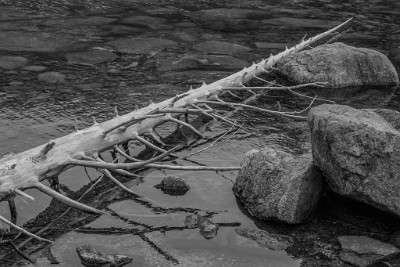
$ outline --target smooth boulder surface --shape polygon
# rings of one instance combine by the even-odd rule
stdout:
[[[298,84],[317,82],[328,82],[327,87],[337,88],[355,86],[369,86],[373,85],[382,86],[399,85],[399,78],[395,68],[387,57],[380,52],[370,49],[352,47],[339,42],[337,43],[321,45],[313,49],[302,51],[278,61],[276,65],[279,74]]]
[[[399,254],[400,250],[392,245],[385,243],[379,241],[365,236],[340,236],[338,238],[342,248],[340,255],[341,260],[350,263],[355,266],[362,267],[370,266],[372,264],[376,263],[389,257],[392,257]]]
[[[261,150],[252,150],[246,153],[245,157],[241,164],[241,169],[234,185],[233,190],[236,196],[241,199],[246,209],[254,216],[261,219],[282,221],[291,224],[301,223],[309,220],[317,205],[321,188],[321,179],[320,174],[313,164],[310,153],[296,157],[288,153],[266,147]]]
[[[339,194],[374,206],[382,210],[391,212],[400,216],[400,112],[383,109],[355,109],[349,106],[324,104],[310,110],[308,120],[311,133],[312,153],[315,164],[322,170],[328,186],[331,190]]]

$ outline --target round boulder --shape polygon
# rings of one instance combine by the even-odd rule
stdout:
[[[312,151],[314,162],[321,170],[329,188],[340,195],[369,204],[379,209],[393,213],[400,217],[400,112],[384,109],[355,109],[349,106],[324,104],[310,110],[308,119],[311,135]]]
[[[328,82],[327,87],[335,88],[355,86],[369,86],[373,85],[384,86],[399,85],[399,78],[395,68],[387,57],[381,53],[372,49],[358,48],[346,45],[342,43],[334,43],[319,46],[313,49],[302,51],[287,57],[277,62],[276,66],[279,74],[298,84],[317,82]]]

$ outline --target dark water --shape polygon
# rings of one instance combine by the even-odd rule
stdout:
[[[72,132],[76,117],[80,127],[88,127],[93,115],[99,121],[111,119],[115,105],[122,114],[131,111],[136,105],[145,106],[149,99],[157,102],[187,90],[190,85],[197,86],[204,80],[208,82],[224,77],[250,63],[282,50],[285,46],[294,44],[306,34],[312,36],[353,17],[355,21],[339,41],[357,46],[375,49],[387,55],[399,71],[400,67],[400,4],[397,0],[367,1],[303,0],[269,1],[125,1],[10,1],[0,0],[0,56],[19,56],[26,59],[25,63],[14,69],[0,69],[0,154],[20,152]],[[133,182],[126,184],[137,192],[167,207],[187,207],[218,212],[212,219],[217,222],[238,222],[243,227],[255,228],[254,222],[240,211],[231,190],[235,176],[235,172],[229,173],[152,171],[147,173],[143,183]],[[165,233],[155,231],[147,236],[154,244],[179,261],[182,266],[298,266],[301,261],[287,254],[266,249],[236,235],[233,227],[220,228],[217,238],[206,240],[195,230],[172,230]],[[247,120],[245,130],[221,140],[220,144],[190,158],[199,163],[222,166],[238,165],[246,151],[268,144],[292,151],[307,150],[304,136],[307,126],[261,115],[242,113],[242,119]],[[70,232],[59,238],[51,250],[62,266],[80,266],[75,250],[78,245],[88,243],[107,253],[119,253],[132,256],[136,259],[130,266],[169,266],[172,262],[150,245],[137,236],[107,236]],[[361,107],[386,108],[399,110],[400,95],[395,90],[371,90],[365,91],[326,91],[318,94],[341,103]],[[156,214],[151,210],[131,200],[112,203],[109,208],[131,220],[153,226],[183,226],[184,217],[190,213],[180,212]],[[168,174],[177,174],[185,179],[192,188],[186,195],[178,197],[164,194],[153,186]],[[186,55],[225,55],[224,60],[212,65],[178,69],[171,68],[171,62]],[[47,207],[50,199],[30,189],[37,201],[28,204],[18,200],[19,225],[29,220]],[[113,58],[91,65],[74,63],[67,55],[89,51],[105,51],[114,53]],[[115,46],[116,39],[133,38],[162,38],[173,43],[161,48],[157,44],[147,49],[129,44],[122,49]],[[196,10],[229,8],[236,9],[220,20],[227,21],[223,26],[199,20]],[[62,174],[61,181],[72,190],[76,190],[89,182],[83,169],[74,168]],[[214,40],[242,45],[246,48],[236,52],[229,49],[218,51],[199,48],[198,44]],[[87,226],[94,227],[127,227],[126,222],[105,214]],[[284,108],[297,109],[304,106],[304,100],[278,95],[271,102],[272,109],[279,99]],[[38,74],[49,71],[64,74],[64,82],[48,83],[38,79]],[[251,15],[242,23],[234,24],[247,9]],[[35,71],[24,69],[29,66],[43,66],[45,70]],[[8,208],[2,203],[0,214],[8,216]],[[48,260],[44,258],[38,260],[43,267],[49,265]],[[227,127],[215,127],[214,133],[223,132]],[[100,175],[91,170],[92,177]]]

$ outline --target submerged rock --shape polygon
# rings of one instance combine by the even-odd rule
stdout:
[[[48,83],[61,83],[65,82],[65,75],[58,72],[46,72],[38,75],[38,80],[41,81]]]
[[[46,69],[48,68],[44,66],[40,66],[32,65],[33,66],[29,66],[22,68],[24,70],[36,72],[40,72],[45,70]]]
[[[285,222],[291,224],[301,223],[310,220],[311,216],[317,205],[322,184],[321,181],[320,173],[314,165],[310,153],[297,157],[281,151],[266,147],[261,150],[252,150],[246,153],[245,157],[241,164],[241,169],[235,182],[233,189],[236,196],[241,199],[246,209],[255,217],[266,220],[276,220]]]
[[[293,244],[293,239],[289,236],[283,235],[271,234],[265,231],[258,229],[235,229],[236,233],[239,235],[244,237],[249,238],[255,241],[261,246],[266,247],[269,249],[278,251],[280,250],[284,250]]]
[[[169,48],[178,46],[176,42],[167,39],[157,38],[122,38],[106,43],[106,44],[114,48],[119,52],[124,53],[128,53],[137,54],[155,52],[163,50]]]
[[[41,21],[38,25],[52,27],[72,28],[77,27],[81,25],[90,26],[95,26],[107,24],[108,24],[113,22],[117,20],[114,18],[110,18],[98,16],[88,16],[84,17],[80,17],[58,18],[53,18]]]
[[[400,250],[392,245],[385,243],[379,241],[365,236],[340,236],[338,238],[342,248],[340,255],[341,260],[350,263],[355,266],[364,267],[399,254]]]
[[[170,176],[163,178],[163,179],[160,184],[156,185],[155,187],[162,190],[165,193],[171,195],[184,195],[189,189],[190,191],[190,187],[182,178],[174,176]]]
[[[18,56],[1,56],[0,59],[0,68],[2,68],[8,70],[13,70],[21,67],[26,65],[28,63],[28,59]]]
[[[91,50],[93,51],[88,51],[77,53],[69,54],[65,55],[65,57],[68,61],[68,63],[72,64],[76,64],[93,65],[102,63],[107,61],[111,61],[119,57],[111,51],[103,50]]]
[[[222,31],[237,31],[254,30],[259,29],[261,25],[260,20],[264,19],[270,16],[270,12],[248,9],[230,9],[223,8],[219,9],[210,9],[197,11],[192,13],[190,17],[192,21],[206,28]]]
[[[79,41],[78,37],[69,36],[60,34],[41,32],[12,31],[5,31],[0,33],[0,49],[10,51],[21,51],[44,52],[55,52],[71,46],[75,43]]]
[[[297,28],[313,28],[326,29],[331,28],[342,23],[339,21],[325,20],[311,19],[288,17],[277,17],[275,18],[274,18],[262,20],[262,24],[266,26],[268,26],[266,25],[278,27]]]
[[[234,55],[251,52],[250,48],[245,46],[227,42],[221,41],[208,41],[206,42],[198,43],[193,46],[194,49],[206,52],[212,54],[217,54]]]
[[[91,247],[87,245],[82,246],[77,248],[77,252],[81,260],[83,265],[88,266],[101,266],[118,267],[123,266],[132,262],[134,260],[124,255],[108,255],[101,252],[99,252],[95,250]]]
[[[210,220],[203,216],[199,215],[197,215],[198,226],[200,230],[200,234],[205,238],[207,239],[211,239],[217,236],[217,232],[219,228],[219,226]]]
[[[383,109],[355,109],[348,106],[323,104],[310,110],[308,119],[311,132],[312,152],[315,164],[320,168],[323,173],[328,186],[333,191],[339,194],[374,206],[379,209],[392,212],[400,217],[400,112]]]
[[[160,71],[173,71],[197,69],[215,70],[219,71],[224,70],[238,70],[242,69],[250,64],[248,62],[231,56],[223,55],[186,55],[179,59],[173,59],[167,60],[161,63],[158,69]]]
[[[277,68],[279,73],[296,83],[328,82],[328,87],[338,88],[342,87],[376,85],[384,86],[389,85],[399,85],[399,79],[395,68],[386,56],[379,52],[374,50],[349,46],[342,43],[334,43],[319,46],[313,49],[302,51],[287,57],[277,62]]]

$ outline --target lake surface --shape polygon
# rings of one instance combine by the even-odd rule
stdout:
[[[197,87],[204,81],[211,82],[229,75],[256,61],[276,53],[297,42],[306,34],[311,36],[324,31],[350,18],[354,18],[350,28],[339,40],[350,45],[375,49],[387,55],[399,72],[400,65],[400,4],[397,0],[368,1],[306,0],[266,1],[257,0],[239,1],[142,1],[138,0],[98,1],[61,0],[57,1],[0,1],[0,154],[20,152],[73,132],[75,119],[80,128],[88,127],[94,116],[99,122],[112,119],[115,105],[121,114],[127,113],[137,106],[147,106],[149,100],[158,102],[188,90],[190,86]],[[242,211],[231,190],[236,173],[148,171],[141,182],[130,181],[125,184],[139,194],[155,201],[163,208],[159,211],[117,194],[107,207],[121,216],[104,215],[89,222],[84,226],[95,228],[131,228],[133,222],[148,228],[165,227],[148,233],[144,238],[137,235],[103,235],[70,231],[58,237],[53,248],[47,248],[62,266],[81,266],[75,247],[88,243],[102,252],[123,254],[134,257],[134,262],[125,266],[169,266],[178,263],[182,266],[300,266],[304,260],[295,253],[269,250],[235,233],[236,226],[221,227],[216,238],[205,240],[196,229],[184,229],[183,220],[196,209],[211,214],[212,220],[219,223],[239,223],[241,228],[262,228],[259,223]],[[236,118],[245,124],[243,129],[222,139],[213,147],[190,158],[194,163],[182,160],[181,164],[205,164],[213,166],[234,166],[239,164],[246,151],[266,145],[275,146],[290,152],[299,153],[309,148],[306,124],[275,117],[243,112]],[[361,108],[388,108],[400,111],[400,94],[393,90],[372,90],[332,91],[317,92],[322,96],[341,103]],[[28,204],[17,199],[18,224],[22,225],[46,209],[50,202],[48,197],[33,190],[28,191],[37,200]],[[153,187],[169,174],[178,175],[186,180],[192,189],[183,196],[170,196]],[[83,168],[74,168],[62,174],[59,181],[71,190],[78,190],[90,182]],[[273,108],[277,108],[277,100],[284,108],[296,110],[308,105],[300,98],[288,98],[283,92],[263,100]],[[41,249],[30,253],[44,266],[51,265]],[[229,130],[229,126],[216,124],[209,136]],[[5,259],[1,265],[17,265],[21,258]],[[8,206],[2,202],[0,209],[2,215],[9,217]],[[89,171],[93,179],[100,175],[95,171]],[[180,60],[187,60],[183,65],[175,64]],[[191,153],[202,147],[185,152]],[[177,210],[166,212],[170,207]]]

